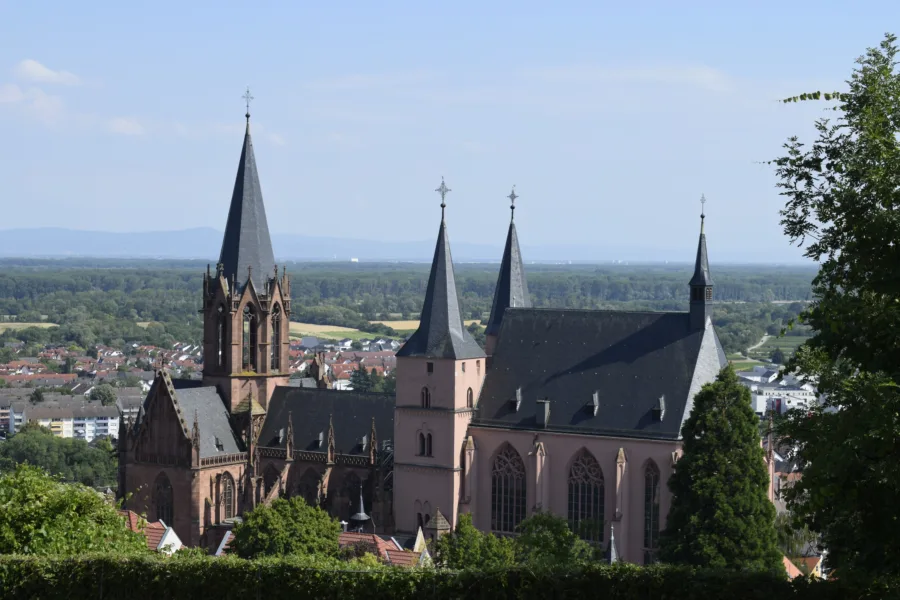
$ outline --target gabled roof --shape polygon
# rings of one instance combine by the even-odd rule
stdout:
[[[196,414],[200,435],[200,457],[205,458],[225,454],[236,453],[242,451],[240,445],[230,424],[229,415],[224,403],[215,387],[206,387],[195,385],[199,382],[176,379],[171,381],[175,390],[175,400],[181,408],[183,416],[190,427]],[[222,446],[222,450],[218,450],[216,443],[217,439]],[[147,398],[154,393],[152,389]]]
[[[369,447],[362,448],[359,441],[365,436],[370,445],[372,421],[374,417],[378,444],[393,438],[395,397],[389,394],[277,386],[269,402],[267,414],[258,439],[259,446],[285,448],[288,414],[292,413],[294,435],[293,446],[295,450],[325,452],[327,448],[329,427],[333,422],[335,437],[335,451],[340,454],[369,455]],[[319,434],[323,434],[323,445],[318,446]]]
[[[419,327],[396,354],[401,357],[408,356],[434,358],[463,359],[485,357],[484,352],[465,327],[461,316],[449,242],[445,221],[441,220],[432,266],[426,291]]]
[[[701,232],[699,237],[698,248],[696,257],[694,273],[689,283],[690,286],[712,286],[713,282],[710,273],[708,261],[706,242],[705,234],[703,230],[703,223],[704,217],[701,215]]]
[[[502,258],[489,321],[485,333],[487,335],[496,335],[499,331],[504,312],[508,308],[530,308],[531,304],[514,221],[511,221]]]
[[[266,290],[265,283],[274,273],[275,263],[249,127],[248,121],[225,230],[219,261],[223,266],[223,272],[229,283],[234,275],[238,287],[242,288],[248,277],[248,267],[252,267],[252,277],[255,288],[259,291]]]
[[[692,398],[704,383],[711,381],[727,361],[712,325],[703,330],[691,331],[689,313],[669,313],[539,309],[509,309],[504,318],[491,368],[487,373],[472,426],[551,430],[631,437],[677,439],[685,416],[692,405]],[[539,425],[537,412],[539,399],[550,399],[547,427]],[[665,395],[665,411],[660,416],[659,399]],[[516,403],[517,394],[522,398],[517,410]],[[593,407],[595,394],[597,398],[596,415]]]

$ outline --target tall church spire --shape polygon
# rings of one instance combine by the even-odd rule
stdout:
[[[511,219],[496,286],[490,318],[485,332],[486,336],[496,336],[499,332],[505,309],[513,307],[530,307],[531,304],[514,221],[515,200],[517,197],[514,186],[512,192],[508,197],[511,202]]]
[[[701,329],[705,327],[707,319],[711,316],[711,311],[713,284],[709,268],[706,241],[704,229],[705,219],[705,196],[701,196],[701,225],[694,273],[689,283],[690,289],[690,316],[692,329]]]
[[[249,103],[252,98],[248,90],[244,97],[247,103],[247,124],[219,261],[223,267],[223,273],[228,281],[235,280],[240,288],[251,277],[257,290],[265,290],[265,283],[275,268],[275,263],[249,127]]]
[[[441,186],[435,190],[441,194],[442,217],[419,325],[417,330],[397,353],[398,357],[410,356],[436,358],[446,358],[455,360],[484,357],[484,352],[478,345],[464,326],[460,311],[449,241],[444,214],[446,194],[451,191],[442,180]]]

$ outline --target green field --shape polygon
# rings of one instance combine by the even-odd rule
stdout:
[[[776,348],[781,349],[786,358],[790,358],[799,346],[803,344],[810,337],[806,336],[786,336],[782,337],[771,337],[761,346],[753,350],[750,354],[750,358],[762,360],[767,360]]]
[[[31,327],[48,328],[58,326],[54,323],[42,322],[0,322],[0,332],[7,330],[18,330]]]

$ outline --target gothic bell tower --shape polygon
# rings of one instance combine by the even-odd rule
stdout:
[[[276,386],[288,384],[288,362],[290,302],[290,283],[284,270],[279,274],[274,258],[250,132],[249,95],[248,91],[247,124],[219,260],[214,274],[207,269],[203,288],[204,354],[203,382],[218,388],[232,414],[262,415]]]

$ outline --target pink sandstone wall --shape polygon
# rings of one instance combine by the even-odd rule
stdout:
[[[544,500],[544,509],[563,517],[567,517],[569,468],[577,453],[583,448],[589,451],[599,463],[604,476],[604,544],[608,541],[610,522],[614,526],[618,552],[621,559],[638,564],[643,564],[644,497],[644,467],[651,458],[660,470],[660,530],[664,530],[671,499],[667,481],[673,471],[672,452],[680,452],[681,443],[621,438],[604,438],[584,435],[519,431],[472,427],[469,431],[475,441],[474,466],[470,480],[471,509],[475,526],[489,532],[491,524],[491,466],[495,455],[506,441],[520,454],[525,466],[528,515],[533,512],[537,503],[540,487]],[[540,473],[545,479],[542,485],[538,484],[538,465],[535,456],[529,456],[534,450],[536,440],[543,444],[545,455]],[[627,460],[621,480],[621,491],[617,495],[617,454],[622,447]],[[622,515],[616,518],[617,502]]]
[[[461,361],[400,357],[397,366],[397,406],[395,414],[394,467],[394,512],[397,531],[413,532],[416,528],[416,503],[423,507],[426,503],[434,510],[438,508],[451,523],[455,523],[460,495],[460,471],[463,446],[472,412],[467,406],[467,392],[471,387],[474,399],[478,399],[485,372],[485,358]],[[433,442],[431,457],[419,456],[418,432],[431,433]],[[421,408],[421,389],[426,386],[431,392],[431,409]],[[429,361],[435,365],[433,373],[426,372]]]

